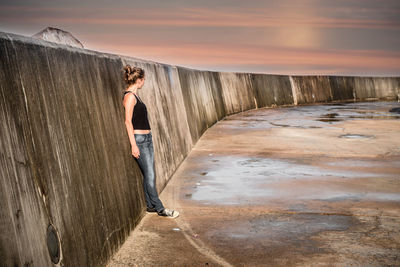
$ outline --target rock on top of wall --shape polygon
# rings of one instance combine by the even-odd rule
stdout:
[[[52,27],[48,27],[43,30],[37,33],[32,36],[34,38],[40,39],[51,42],[82,48],[84,48],[83,44],[69,32],[56,28]]]

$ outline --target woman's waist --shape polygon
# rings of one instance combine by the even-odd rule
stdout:
[[[134,129],[134,134],[150,134],[151,132],[150,128],[149,130],[145,129]]]

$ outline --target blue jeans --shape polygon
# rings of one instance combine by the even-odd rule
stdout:
[[[140,152],[140,155],[138,159],[135,158],[139,165],[143,175],[143,185],[147,207],[150,208],[156,208],[157,212],[161,212],[164,208],[163,204],[159,198],[158,193],[156,187],[156,183],[154,159],[154,151],[152,138],[152,134],[151,132],[147,134],[134,134],[135,140]]]

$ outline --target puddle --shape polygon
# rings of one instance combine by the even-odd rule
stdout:
[[[193,185],[187,199],[208,204],[235,205],[247,204],[268,199],[277,199],[281,197],[291,199],[317,199],[358,201],[368,196],[360,194],[361,186],[353,186],[351,179],[360,178],[378,178],[393,177],[393,174],[386,173],[385,168],[378,168],[370,172],[372,166],[380,167],[372,161],[355,161],[340,159],[334,159],[335,163],[314,165],[315,160],[308,161],[303,158],[265,158],[272,153],[258,154],[248,157],[231,155],[221,156],[214,155],[203,160],[199,158],[195,165],[201,166],[195,174],[197,184]],[[334,123],[347,120],[358,119],[391,119],[400,117],[400,103],[394,102],[363,102],[359,103],[337,103],[326,105],[284,107],[273,109],[262,109],[232,115],[219,123],[223,133],[240,135],[243,128],[245,133],[255,129],[265,131],[278,127],[286,128],[290,127],[307,129],[316,128],[332,128],[326,123]],[[355,129],[354,133],[339,132],[336,136],[349,143],[376,138],[370,131],[359,135]],[[367,197],[379,199],[393,199],[395,196],[371,195]],[[348,183],[352,186],[347,187],[338,185]],[[328,189],[322,186],[328,184]],[[359,168],[363,165],[367,168]]]
[[[400,119],[400,107],[393,107],[398,102],[351,102],[349,103],[329,103],[320,105],[300,106],[294,106],[282,107],[274,109],[269,109],[251,110],[225,117],[223,121],[224,125],[233,129],[267,129],[275,127],[287,127],[307,129],[326,127],[327,122],[331,125],[337,123],[348,120],[361,119]]]
[[[400,119],[400,116],[349,116],[349,118],[356,119]]]
[[[364,139],[372,138],[376,137],[372,135],[368,135],[354,134],[346,134],[344,135],[340,135],[339,138],[343,138],[356,139]]]
[[[389,111],[389,112],[396,113],[400,114],[400,107],[395,107],[397,108],[391,108]]]
[[[323,104],[326,106],[342,106],[347,104],[349,103],[342,103],[338,102],[340,103],[329,103]]]
[[[350,245],[354,243],[354,246],[361,246],[363,250],[365,246],[360,245],[358,241],[362,239],[357,236],[357,242],[352,242],[354,238],[354,231],[363,227],[370,229],[375,229],[373,225],[368,224],[368,228],[366,227],[366,223],[354,216],[350,216],[343,214],[330,214],[308,213],[288,214],[283,212],[281,213],[268,213],[249,218],[219,222],[218,227],[214,227],[207,230],[204,235],[206,239],[226,255],[234,262],[241,266],[296,266],[304,262],[304,258],[316,258],[312,265],[318,265],[318,262],[328,263],[325,257],[328,257],[330,263],[334,262],[331,257],[334,251],[338,256],[343,254],[332,250],[329,245],[333,244],[345,249],[350,255],[354,257],[353,249]],[[319,238],[325,234],[334,236],[331,238]],[[349,236],[348,240],[343,240],[343,236]]]
[[[329,113],[321,115],[319,119],[317,119],[317,121],[328,122],[334,122],[341,121],[344,119],[340,118],[338,118],[336,117],[340,115],[337,113]]]
[[[311,237],[325,231],[345,231],[361,223],[356,217],[347,215],[335,214],[303,213],[298,213],[290,214],[282,212],[283,213],[272,213],[262,214],[245,221],[240,220],[236,221],[230,221],[217,229],[209,230],[206,235],[220,242],[227,242],[226,245],[235,244],[236,241],[243,242],[250,240],[253,248],[263,248],[264,252],[273,249],[275,251],[281,247],[286,251],[292,252],[301,250],[302,254],[309,249],[314,250],[313,247],[318,246]],[[252,249],[248,244],[240,249]]]
[[[392,193],[382,193],[372,192],[358,193],[354,193],[348,194],[350,193],[337,192],[335,196],[329,198],[325,198],[319,199],[318,200],[329,202],[351,201],[355,202],[359,202],[363,200],[385,201],[390,201],[399,202],[400,200],[400,194]],[[312,198],[315,199],[317,198]]]
[[[353,103],[338,107],[331,107],[326,110],[332,112],[330,113],[320,115],[317,121],[328,122],[335,122],[354,119],[400,119],[400,116],[391,113],[396,113],[400,114],[400,107],[390,108],[392,109],[387,110],[386,106],[392,103],[383,102],[375,103]]]
[[[321,119],[317,119],[318,121],[327,122],[334,122],[343,121],[342,119],[332,118],[325,118]]]
[[[284,120],[280,120],[279,123],[273,122],[268,122],[272,125],[278,127],[289,127],[306,129],[313,128],[323,128],[317,124],[315,125],[312,120],[302,119],[293,120],[287,119],[282,119]]]
[[[290,199],[331,199],[337,197],[352,197],[356,195],[358,197],[365,197],[355,192],[347,191],[355,189],[331,188],[324,188],[328,181],[334,181],[333,184],[338,183],[338,179],[371,178],[379,177],[381,178],[391,176],[384,173],[370,173],[359,170],[355,171],[343,169],[340,165],[337,168],[308,165],[309,162],[303,159],[282,159],[259,157],[254,157],[248,158],[233,156],[222,156],[218,158],[221,165],[210,166],[208,160],[204,168],[207,168],[207,176],[201,176],[201,183],[196,183],[197,187],[193,191],[191,197],[192,200],[203,202],[203,204],[238,205],[265,201],[266,198],[271,199],[287,198]],[[308,186],[315,182],[315,186]],[[351,167],[351,162],[346,166]]]
[[[320,117],[329,118],[334,118],[340,115],[337,113],[327,113],[329,114],[325,114]]]
[[[258,228],[263,228],[268,229],[268,233],[274,235],[277,233],[281,236],[283,235],[295,237],[296,236],[310,234],[314,234],[321,231],[340,231],[347,230],[352,225],[353,217],[344,215],[329,215],[314,213],[283,214],[267,214],[261,215],[254,219],[250,220],[251,224],[251,229]]]
[[[279,124],[271,122],[269,123],[272,125],[282,127],[290,127],[290,125],[283,124]]]
[[[348,166],[355,167],[384,167],[382,166],[388,167],[392,167],[389,162],[375,161],[367,160],[363,160],[348,158],[348,159],[337,161],[339,160],[327,162],[323,163],[330,166],[345,167],[350,167]]]
[[[359,109],[356,107],[351,108],[347,106],[342,106],[344,107],[332,107],[326,110],[348,110]]]

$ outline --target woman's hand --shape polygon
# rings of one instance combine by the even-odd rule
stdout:
[[[140,151],[137,145],[136,144],[132,146],[132,153],[131,151],[132,155],[136,158],[139,158],[140,154]]]

